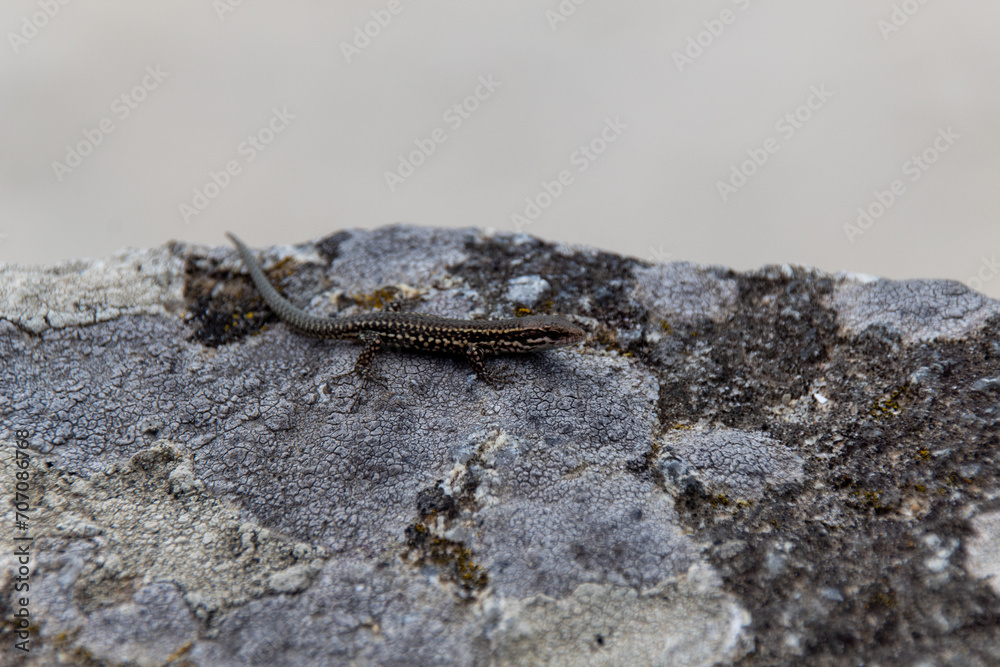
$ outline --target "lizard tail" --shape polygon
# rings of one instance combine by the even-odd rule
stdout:
[[[257,289],[266,303],[280,319],[307,335],[323,336],[338,328],[339,324],[336,320],[312,315],[296,307],[275,289],[265,275],[262,268],[252,250],[231,232],[225,233],[235,245]]]

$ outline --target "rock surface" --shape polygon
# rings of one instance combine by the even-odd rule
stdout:
[[[593,664],[1000,664],[1000,446],[1000,304],[951,281],[891,281],[785,266],[744,273],[684,263],[656,264],[518,235],[395,226],[370,232],[344,231],[310,244],[264,250],[265,269],[289,299],[319,315],[364,311],[402,297],[410,310],[459,317],[499,317],[528,312],[564,314],[589,330],[582,346],[487,361],[504,382],[485,386],[462,360],[389,351],[377,357],[373,382],[351,373],[359,348],[350,342],[313,340],[290,332],[259,300],[232,249],[182,244],[49,268],[0,267],[0,487],[4,495],[0,555],[0,610],[6,620],[26,608],[30,653],[20,652],[17,620],[0,626],[0,659],[31,665]],[[31,553],[28,600],[15,591],[24,544]]]

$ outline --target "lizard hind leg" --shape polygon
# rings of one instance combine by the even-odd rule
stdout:
[[[377,379],[372,371],[372,363],[376,355],[382,347],[382,339],[377,333],[370,331],[364,331],[359,334],[358,339],[364,343],[364,347],[355,364],[354,372],[362,381],[363,387],[373,383],[387,389],[385,383]],[[355,406],[352,404],[351,412],[355,412]]]
[[[355,365],[355,372],[367,375],[369,374],[371,365],[376,355],[380,350],[382,346],[382,339],[378,334],[371,331],[362,331],[358,336],[359,340],[364,343],[364,347]]]
[[[476,345],[469,345],[465,350],[465,357],[473,369],[477,377],[491,386],[497,385],[497,379],[489,372],[484,363],[484,356],[482,350]]]

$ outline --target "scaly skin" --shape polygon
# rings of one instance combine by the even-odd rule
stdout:
[[[367,369],[382,345],[419,351],[440,352],[465,357],[480,378],[489,379],[482,358],[487,355],[530,352],[549,348],[576,344],[584,339],[585,330],[560,317],[539,315],[495,320],[466,320],[411,313],[391,312],[375,312],[335,318],[328,318],[311,315],[296,307],[277,292],[268,280],[252,251],[232,233],[226,233],[236,246],[253,281],[265,302],[282,320],[301,333],[314,337],[336,339],[357,339],[364,343],[365,347],[356,365],[357,370]]]

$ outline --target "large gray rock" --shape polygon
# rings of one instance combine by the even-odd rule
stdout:
[[[954,282],[878,280],[785,266],[745,274],[684,263],[653,265],[588,249],[548,244],[528,236],[396,226],[369,232],[341,232],[318,242],[264,251],[268,274],[293,301],[319,315],[368,310],[402,296],[415,311],[462,317],[494,317],[529,311],[561,313],[589,329],[588,341],[579,347],[487,361],[503,382],[487,386],[461,360],[389,351],[377,357],[371,382],[352,374],[357,345],[300,337],[274,318],[255,294],[232,248],[180,245],[47,268],[0,267],[0,489],[5,493],[0,569],[5,619],[26,608],[30,654],[17,650],[17,622],[3,626],[0,657],[28,664],[575,664],[995,664],[1000,661],[1000,488],[997,481],[1000,422],[1000,305]],[[24,544],[30,545],[30,596],[15,591]]]

